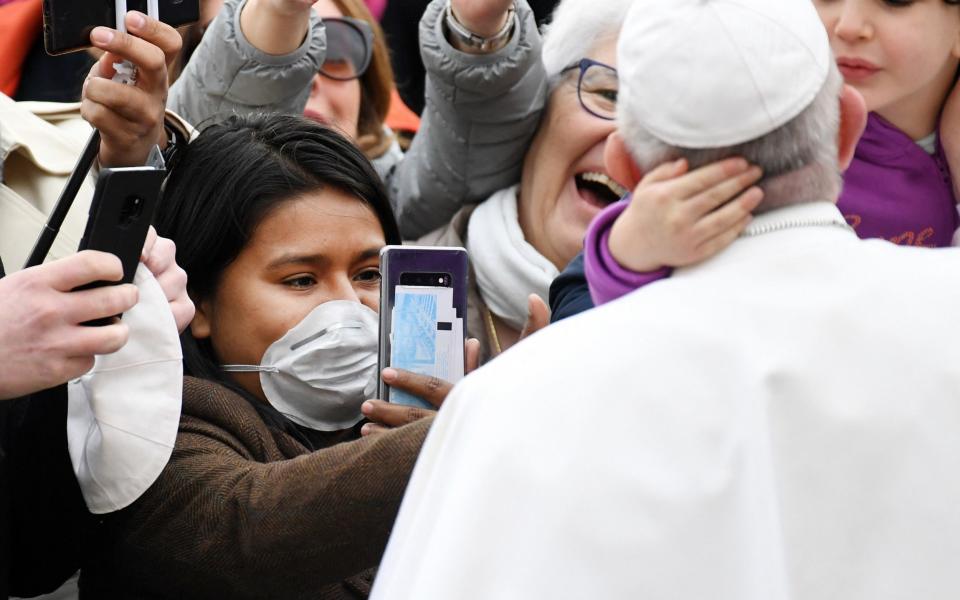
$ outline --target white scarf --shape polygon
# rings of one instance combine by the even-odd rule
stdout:
[[[559,273],[554,264],[542,255],[525,239],[519,223],[517,201],[518,185],[497,192],[480,205],[471,215],[468,227],[466,246],[475,272],[480,295],[492,312],[518,331],[522,329],[528,316],[528,296],[534,292],[546,301],[550,286]]]

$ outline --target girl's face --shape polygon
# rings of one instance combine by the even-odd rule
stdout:
[[[334,126],[353,140],[357,140],[362,91],[359,79],[342,81],[329,78],[317,73],[314,77],[308,101],[304,113],[306,117]],[[314,4],[313,9],[322,17],[344,17],[343,13],[332,0],[320,0]]]
[[[960,6],[947,4],[944,0],[813,0],[827,30],[838,65],[846,80],[864,96],[869,111],[874,111],[915,137],[921,137],[930,133],[945,99],[952,87],[960,56]]]
[[[223,272],[213,298],[201,299],[190,331],[197,339],[209,339],[221,364],[259,364],[267,348],[297,324],[318,305],[331,300],[348,300],[360,302],[379,311],[379,251],[386,243],[383,229],[371,208],[352,195],[328,187],[278,204],[263,218],[238,256]],[[266,401],[257,373],[230,373],[231,377],[247,391]]]

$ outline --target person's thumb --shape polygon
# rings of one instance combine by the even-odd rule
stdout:
[[[465,341],[465,374],[468,374],[475,370],[479,367],[481,345],[479,340],[475,338],[470,338]]]
[[[549,308],[542,298],[535,294],[531,294],[528,298],[528,317],[520,336],[521,340],[535,333],[549,324],[550,314]]]

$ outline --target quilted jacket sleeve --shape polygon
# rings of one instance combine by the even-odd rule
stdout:
[[[291,54],[276,56],[265,53],[252,46],[242,33],[240,25],[240,14],[247,0],[227,0],[219,15],[214,19],[181,76],[170,90],[167,107],[201,129],[211,118],[228,116],[231,112],[245,114],[264,110],[289,114],[302,114],[309,96],[311,83],[323,62],[326,54],[326,32],[321,20],[316,14],[312,15],[310,28],[302,44]]]
[[[391,182],[390,191],[402,233],[406,239],[416,239],[447,223],[462,205],[478,203],[497,191],[519,182],[524,155],[537,129],[547,94],[547,77],[541,61],[541,42],[532,11],[524,0],[517,0],[516,29],[508,45],[494,54],[472,55],[455,50],[444,36],[443,25],[446,0],[434,0],[426,11],[420,25],[421,52],[427,72],[425,98],[426,104],[418,134]]]

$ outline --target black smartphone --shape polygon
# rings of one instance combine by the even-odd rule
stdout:
[[[166,171],[149,167],[102,169],[99,175],[84,234],[77,250],[98,250],[116,255],[121,261],[123,268],[123,280],[115,282],[93,282],[76,289],[85,289],[133,282],[143,247],[156,210],[161,187]],[[86,325],[99,325],[108,323],[111,319],[103,319]]]
[[[43,0],[43,26],[45,47],[48,54],[57,55],[75,51],[90,47],[90,33],[96,26],[104,26],[116,29],[116,6],[114,0]],[[175,27],[189,24],[199,20],[199,0],[159,0],[158,12],[161,21]],[[127,10],[137,10],[148,15],[147,5],[149,0],[127,0]]]
[[[444,247],[388,246],[380,252],[381,286],[379,356],[379,370],[392,366],[454,382],[463,377],[465,365],[463,348],[467,323],[468,256],[464,248]],[[379,398],[401,404],[433,407],[403,391],[390,389],[381,379],[379,383]]]

